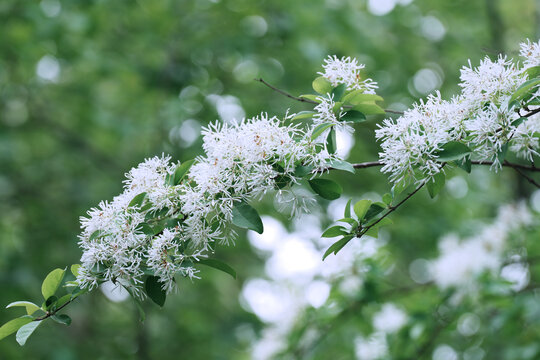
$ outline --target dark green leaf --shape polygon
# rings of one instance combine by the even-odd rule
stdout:
[[[19,344],[19,345],[24,346],[27,340],[30,336],[41,323],[43,321],[33,321],[24,325],[17,331],[16,335],[16,339]]]
[[[346,235],[348,236],[345,236],[340,240],[336,242],[327,249],[323,256],[323,261],[332,253],[336,254],[355,236],[351,235]]]
[[[68,315],[64,314],[56,315],[56,314],[51,316],[51,319],[58,323],[68,326],[71,324],[72,320]]]
[[[334,159],[336,160],[334,160],[330,162],[330,166],[335,169],[346,171],[354,174],[355,172],[355,170],[353,166],[349,162],[342,160]]]
[[[2,339],[17,331],[18,330],[23,326],[31,322],[32,322],[32,318],[28,316],[23,316],[25,317],[20,317],[9,321],[0,327],[0,339]]]
[[[147,194],[146,191],[135,196],[129,204],[128,207],[141,207],[142,204]]]
[[[162,285],[158,277],[154,276],[148,276],[145,282],[145,291],[149,298],[155,303],[161,307],[163,307],[166,299],[166,292],[162,289]]]
[[[497,153],[497,158],[500,164],[503,164],[507,154],[509,146],[509,143],[505,143],[505,144],[501,146],[501,150]]]
[[[472,164],[471,160],[470,155],[468,155],[461,159],[453,161],[454,164],[468,173],[470,173],[472,169]]]
[[[539,78],[535,78],[527,81],[522,84],[511,97],[509,100],[509,103],[513,102],[514,100],[518,100],[522,99],[531,93],[535,91],[536,91],[536,87],[540,84],[540,80]]]
[[[333,100],[336,102],[340,101],[347,87],[347,85],[345,84],[340,84],[332,90]]]
[[[391,205],[393,198],[391,194],[389,193],[385,193],[387,194],[384,194],[382,198],[383,202],[387,205]]]
[[[299,165],[295,167],[295,176],[298,177],[304,177],[310,174],[314,168],[313,166],[309,165],[307,166]]]
[[[373,218],[385,209],[386,209],[386,204],[378,202],[371,204],[371,205],[366,213],[365,217],[363,218],[367,221],[368,221]]]
[[[176,168],[175,173],[174,171],[173,184],[171,185],[179,185],[187,174],[192,165],[194,164],[195,160],[193,159],[184,162]]]
[[[525,117],[521,117],[513,121],[511,125],[516,127],[518,126],[526,120],[528,119]]]
[[[215,259],[200,259],[198,263],[204,265],[220,270],[230,275],[235,279],[236,279],[237,275],[235,270],[232,267],[225,263],[219,260]]]
[[[331,180],[327,179],[313,179],[308,181],[312,189],[319,195],[325,199],[332,200],[339,198],[343,190],[341,186],[337,183]]]
[[[57,268],[49,273],[46,277],[42,284],[42,288],[41,289],[44,299],[48,299],[50,297],[55,294],[63,279],[65,272],[65,270]]]
[[[323,233],[321,236],[322,237],[328,238],[335,237],[343,235],[347,235],[348,233],[345,228],[344,228],[341,226],[334,226],[329,228],[325,231]]]
[[[444,162],[461,159],[472,152],[470,148],[464,144],[456,141],[452,141],[445,144],[441,147],[441,150],[436,153],[439,161]]]
[[[430,197],[433,198],[439,193],[444,186],[445,184],[445,175],[441,172],[439,172],[430,179],[426,184]]]
[[[54,307],[56,307],[56,302],[57,304],[58,297],[53,295],[46,299],[44,306],[45,310],[49,310],[53,308]]]
[[[239,202],[235,204],[232,213],[233,218],[232,223],[237,226],[242,228],[249,229],[255,231],[260,234],[264,233],[263,232],[263,224],[261,219],[257,211],[252,207],[248,204],[244,202]]]
[[[335,128],[332,127],[329,132],[327,137],[326,142],[328,153],[333,154],[336,152],[336,132]]]
[[[367,119],[366,118],[365,114],[359,111],[353,110],[348,110],[340,119],[340,121],[349,122],[359,123],[364,121]]]
[[[351,205],[352,199],[349,199],[344,210],[344,217],[346,218],[350,218],[351,216]]]

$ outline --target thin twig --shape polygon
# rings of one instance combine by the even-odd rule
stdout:
[[[540,168],[534,166],[530,166],[519,164],[512,163],[505,161],[501,166],[517,169],[534,172],[540,172]],[[357,169],[376,167],[383,166],[382,162],[375,161],[371,162],[368,162],[352,164],[353,167]],[[479,161],[471,161],[471,164],[476,165],[480,165],[489,166],[493,165],[493,162]]]
[[[257,78],[253,80],[260,82],[274,91],[278,92],[278,93],[296,101],[313,104],[318,104],[318,102],[308,99],[294,96],[270,84],[263,79],[261,78]],[[392,114],[403,115],[404,113],[400,111],[391,110],[389,109],[385,109],[384,112]],[[344,108],[351,108],[351,106],[344,106]]]
[[[530,183],[538,188],[540,188],[540,183],[537,182],[532,178],[524,173],[523,172],[521,169],[515,166],[512,166],[514,165],[506,162],[503,162],[509,165],[506,165],[514,169],[517,173],[523,177]]]

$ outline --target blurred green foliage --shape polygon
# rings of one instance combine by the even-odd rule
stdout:
[[[369,12],[365,1],[348,0],[276,1],[228,0],[76,1],[54,0],[31,1],[3,0],[0,4],[0,234],[0,304],[39,297],[40,282],[51,269],[77,262],[81,252],[77,248],[78,218],[102,199],[110,199],[120,191],[123,174],[146,157],[166,152],[183,161],[200,154],[201,139],[181,135],[219,118],[212,95],[236,97],[248,117],[264,111],[276,115],[307,109],[252,80],[258,76],[294,94],[310,93],[311,82],[326,55],[354,56],[367,65],[367,73],[378,82],[387,107],[401,110],[423,95],[423,87],[415,83],[421,69],[429,69],[434,85],[447,97],[457,89],[459,70],[470,59],[474,65],[487,53],[493,56],[502,50],[516,57],[519,40],[538,37],[540,11],[533,0],[477,1],[415,0],[380,17]],[[217,256],[236,268],[238,281],[209,268],[198,282],[181,281],[179,293],[169,297],[163,310],[149,303],[146,323],[140,325],[136,309],[131,303],[111,303],[98,290],[71,306],[72,324],[69,328],[46,323],[23,349],[11,338],[0,342],[1,359],[249,359],[249,342],[262,327],[258,319],[240,307],[239,294],[243,280],[263,273],[263,260],[253,252],[244,237],[234,247],[217,249]],[[419,256],[430,257],[436,252],[436,240],[447,231],[459,229],[463,219],[492,217],[499,203],[529,195],[532,190],[507,170],[497,177],[476,169],[469,183],[467,201],[451,198],[445,191],[434,201],[424,193],[393,216],[391,251],[397,268],[406,270],[409,263]],[[520,336],[520,321],[514,321],[487,340],[488,358],[522,359],[529,342]],[[367,191],[388,192],[387,179],[374,168],[354,174],[334,174],[349,195],[360,195]],[[344,348],[350,323],[346,323],[305,357],[347,359],[352,356],[350,346]],[[350,162],[376,160],[378,149],[373,137],[376,120],[358,128]],[[415,301],[436,305],[440,299],[426,290]],[[506,306],[514,308],[517,320],[525,307],[508,299]],[[0,311],[0,324],[13,317],[14,308]],[[263,212],[275,213],[270,200],[258,205]],[[526,336],[538,339],[538,324]],[[515,354],[497,352],[515,344]],[[442,26],[444,33],[438,38],[432,33]]]

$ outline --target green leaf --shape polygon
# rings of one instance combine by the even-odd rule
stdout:
[[[364,218],[367,222],[368,221],[377,215],[385,209],[386,209],[386,204],[378,202],[371,204]]]
[[[293,117],[289,120],[294,121],[309,118],[313,117],[314,113],[315,114],[317,113],[313,111],[302,111],[298,113]]]
[[[263,224],[261,219],[258,213],[255,209],[245,202],[239,202],[234,205],[232,212],[233,220],[232,218],[232,223],[237,226],[242,228],[249,229],[255,231],[260,234],[264,233],[263,232]]]
[[[348,94],[343,98],[343,102],[353,105],[356,105],[362,103],[373,103],[376,101],[383,101],[383,98],[381,96],[373,94],[366,94],[362,92],[365,90],[354,90]]]
[[[468,155],[463,158],[458,160],[453,161],[454,164],[468,173],[470,173],[472,169],[472,164],[470,155]]]
[[[129,207],[140,207],[142,204],[147,194],[146,191],[135,196],[131,201],[128,206]]]
[[[237,278],[237,274],[235,270],[230,266],[224,262],[221,261],[216,259],[200,259],[198,263],[211,267],[224,272],[230,275],[235,279]]]
[[[339,236],[344,235],[348,235],[348,233],[345,228],[344,228],[341,226],[333,226],[324,231],[321,237],[330,238]]]
[[[158,277],[154,276],[148,276],[145,282],[145,291],[149,298],[155,303],[161,307],[163,307],[166,299],[166,292],[162,289],[162,285]]]
[[[436,153],[439,161],[444,162],[460,159],[468,155],[473,151],[469,147],[462,143],[455,141],[450,141],[442,146],[440,151]]]
[[[310,186],[313,190],[316,193],[325,199],[332,200],[339,198],[343,190],[341,186],[337,183],[331,180],[327,179],[313,179],[308,181]]]
[[[24,346],[27,340],[41,323],[43,321],[33,321],[24,325],[17,331],[16,336],[16,341],[20,344],[18,345]]]
[[[26,311],[28,315],[31,315],[36,311],[40,309],[40,307],[33,303],[28,301],[16,301],[18,302],[13,302],[6,306],[6,308],[17,307],[25,307]]]
[[[387,113],[379,106],[375,104],[371,103],[361,103],[359,104],[354,106],[353,109],[354,110],[358,111],[366,115],[372,115],[381,114],[383,115]]]
[[[515,100],[519,100],[525,97],[530,93],[531,93],[537,89],[535,89],[540,83],[540,78],[536,78],[527,81],[522,84],[511,97],[509,100],[509,104],[513,102]]]
[[[535,67],[528,68],[525,72],[528,76],[529,79],[532,79],[538,77],[540,74],[540,66],[533,66]]]
[[[318,98],[320,97],[317,95],[309,94],[299,95],[300,98],[309,100],[315,102],[319,103],[321,102]]]
[[[336,159],[332,161],[329,164],[332,168],[349,172],[354,174],[355,172],[355,168],[349,162],[342,160]]]
[[[525,117],[521,117],[517,119],[512,122],[511,125],[516,127],[523,123],[523,122],[528,119]]]
[[[2,339],[10,335],[18,330],[23,326],[33,321],[31,317],[27,316],[23,316],[25,317],[20,317],[9,321],[0,327],[0,339]]]
[[[340,101],[343,95],[346,90],[347,86],[346,84],[340,84],[332,90],[333,100],[336,102]]]
[[[314,168],[313,166],[309,165],[305,166],[303,165],[299,165],[295,167],[295,171],[294,173],[296,177],[304,177],[312,173],[312,171]]]
[[[427,182],[426,184],[430,197],[433,198],[439,193],[444,186],[445,184],[445,175],[441,172],[440,172],[435,175],[434,175],[432,179]]]
[[[380,227],[393,224],[392,220],[387,217],[386,217],[382,219],[381,219],[378,223],[374,225],[367,231],[366,231],[365,235],[370,236],[376,238],[378,237],[378,234]]]
[[[344,217],[347,218],[351,218],[351,205],[352,199],[349,199],[344,210]]]
[[[348,110],[339,120],[339,121],[348,122],[358,123],[363,122],[367,119],[366,118],[365,114],[359,111],[353,110]]]
[[[351,235],[346,235],[348,236],[345,236],[340,240],[336,242],[327,249],[323,256],[323,261],[332,253],[336,254],[355,236]]]
[[[51,316],[51,319],[58,323],[68,326],[71,324],[72,320],[68,315],[64,314],[56,315],[56,314]]]
[[[81,265],[79,264],[73,264],[70,269],[72,274],[76,277],[78,277],[78,275],[79,269]]]
[[[184,162],[176,168],[175,173],[174,171],[173,184],[171,185],[178,185],[180,184],[187,174],[189,170],[194,163],[196,159],[192,159]]]
[[[106,233],[102,230],[95,230],[90,236],[88,240],[89,241],[91,241],[101,236]]]
[[[372,202],[369,200],[360,200],[354,205],[353,209],[357,217],[359,222],[361,222],[366,214]]]
[[[315,91],[320,94],[325,95],[332,93],[333,89],[333,87],[329,80],[321,76],[319,77],[318,77],[313,81],[312,86]]]
[[[334,154],[336,151],[336,132],[335,128],[332,127],[329,132],[326,141],[327,149],[330,154]]]
[[[504,161],[508,151],[509,145],[509,143],[505,143],[505,144],[501,146],[501,150],[497,153],[497,158],[500,164],[503,164]]]
[[[329,128],[333,126],[335,124],[327,123],[323,123],[325,124],[320,124],[316,126],[313,130],[311,137],[311,140],[315,140],[316,139],[325,131]]]
[[[66,271],[62,269],[58,268],[49,273],[46,277],[42,284],[41,291],[44,299],[48,299],[55,294],[63,279],[65,272]]]
[[[45,310],[49,310],[56,306],[58,299],[58,297],[53,295],[46,299],[46,300],[43,306]]]
[[[61,307],[70,301],[73,297],[71,293],[63,296],[59,299],[58,300],[56,305],[58,309],[59,308]]]
[[[388,206],[389,205],[391,205],[393,198],[391,194],[389,193],[385,193],[382,198],[383,202]]]
[[[348,217],[343,218],[336,221],[340,222],[342,222],[355,226],[359,225],[358,224],[358,222],[352,218]]]

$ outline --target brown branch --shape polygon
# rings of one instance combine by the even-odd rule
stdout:
[[[519,164],[512,163],[505,161],[501,166],[517,169],[534,172],[540,172],[540,168],[534,166],[530,166]],[[371,162],[368,162],[352,164],[353,167],[357,169],[376,167],[383,166],[382,162],[375,161]],[[480,165],[489,166],[493,165],[493,162],[479,161],[471,161],[471,164],[476,165]],[[330,170],[334,170],[331,167]]]
[[[255,81],[260,82],[266,86],[274,91],[278,92],[278,93],[296,101],[313,104],[318,104],[318,102],[312,100],[294,96],[270,84],[263,79],[261,78],[255,79]],[[404,112],[387,109],[384,110],[384,112],[392,114],[403,115],[403,113]],[[344,106],[344,108],[352,108],[349,106]]]
[[[540,184],[531,177],[527,175],[518,167],[513,164],[508,163],[505,161],[503,165],[505,164],[508,166],[512,168],[520,175],[524,178],[530,183],[538,188],[540,188]]]

